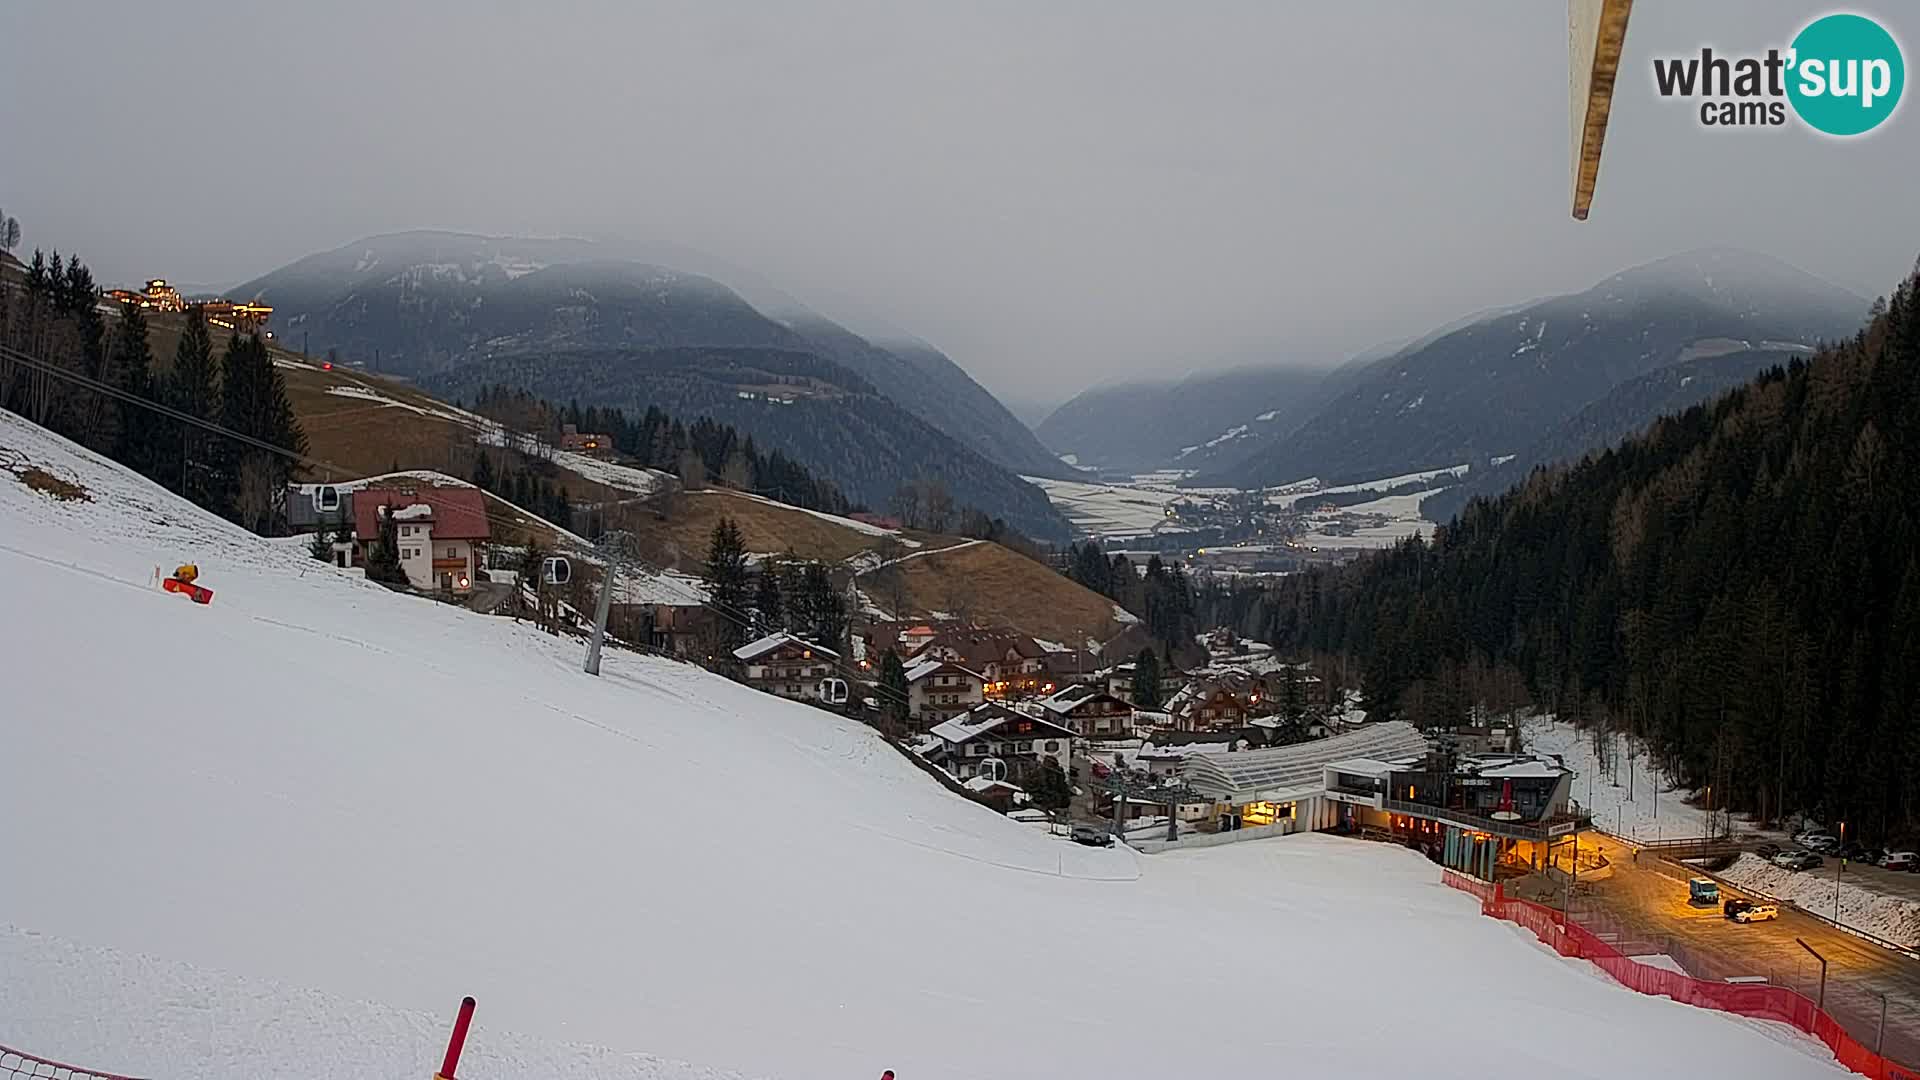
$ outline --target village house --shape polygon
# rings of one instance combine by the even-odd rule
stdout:
[[[1124,739],[1133,736],[1133,709],[1128,703],[1094,686],[1072,685],[1031,703],[1052,721],[1065,725],[1077,736],[1105,739]]]
[[[1047,760],[1052,760],[1064,771],[1070,770],[1073,733],[1059,724],[988,702],[931,728],[925,757],[963,782],[978,776],[1022,784]]]
[[[1199,732],[1238,728],[1246,725],[1252,705],[1258,701],[1258,691],[1239,692],[1227,681],[1204,677],[1191,682],[1179,690],[1166,704],[1165,710],[1171,717],[1171,730],[1182,732]]]
[[[801,639],[785,632],[776,632],[734,650],[733,657],[745,665],[743,679],[749,686],[773,695],[796,700],[818,700],[822,698],[821,681],[831,677],[840,658],[836,651]]]
[[[597,456],[610,456],[613,452],[612,436],[605,434],[579,432],[575,424],[564,424],[559,443],[560,450]]]
[[[462,595],[469,593],[490,535],[485,505],[480,490],[469,487],[425,487],[413,488],[367,488],[354,493],[351,503],[354,523],[354,562],[364,567],[374,546],[380,542],[380,524],[383,519],[392,519],[399,562],[413,588]]]
[[[619,639],[642,646],[656,653],[697,662],[710,662],[722,639],[722,620],[708,604],[709,594],[701,579],[671,569],[656,573],[628,572],[617,575],[615,590],[610,602],[608,628]]]
[[[925,730],[966,712],[984,701],[985,677],[956,664],[936,658],[925,658],[905,669],[909,692],[909,715]]]
[[[1105,687],[1105,677],[1098,655],[1086,649],[1064,649],[1047,651],[1042,659],[1044,675],[1057,687],[1079,684]]]
[[[1046,669],[1046,651],[1029,636],[1010,631],[954,628],[939,631],[912,655],[914,659],[936,658],[959,664],[982,675],[986,681],[985,694],[988,699],[1006,699],[1052,692],[1054,687]]]

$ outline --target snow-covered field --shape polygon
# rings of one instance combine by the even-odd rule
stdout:
[[[1438,883],[1433,867],[1406,849],[1310,836],[1145,857],[1077,846],[953,797],[860,726],[661,660],[611,653],[599,680],[580,674],[578,642],[383,590],[224,524],[3,413],[0,443],[90,490],[92,502],[57,502],[0,472],[0,650],[8,671],[0,729],[8,766],[0,806],[0,1041],[76,1064],[167,1077],[429,1076],[453,1005],[469,993],[481,1001],[464,1077],[785,1077],[978,1077],[1304,1075],[1484,1077],[1487,1055],[1434,1053],[1472,1031],[1524,1032],[1497,1045],[1500,1070],[1560,1077],[1845,1075],[1745,1023],[1627,991],[1559,958]],[[1139,999],[1115,1004],[1113,986],[1202,994],[1205,1024],[1142,1025]],[[149,587],[151,568],[194,559],[217,599],[205,608]]]
[[[1642,842],[1705,836],[1707,823],[1704,808],[1687,803],[1692,791],[1674,788],[1666,778],[1657,778],[1649,757],[1631,746],[1623,733],[1612,736],[1608,767],[1603,768],[1591,732],[1579,730],[1570,722],[1547,716],[1535,716],[1522,720],[1522,733],[1529,750],[1558,755],[1575,774],[1571,796],[1592,813],[1596,825],[1609,832]]]
[[[1826,866],[1810,871],[1798,872],[1782,869],[1752,853],[1743,853],[1720,875],[1733,883],[1777,899],[1788,900],[1818,915],[1910,948],[1920,948],[1920,901],[1889,895],[1858,885],[1841,870],[1836,894],[1836,860],[1829,859]]]
[[[1169,524],[1167,507],[1182,498],[1176,490],[1058,480],[1031,476],[1023,478],[1042,489],[1062,514],[1079,529],[1091,535],[1144,533]]]
[[[1387,547],[1412,535],[1431,536],[1434,525],[1420,516],[1420,502],[1433,492],[1426,492],[1386,496],[1366,502],[1313,515],[1308,522],[1320,519],[1335,520],[1347,515],[1381,514],[1386,519],[1379,524],[1362,526],[1346,534],[1327,533],[1315,527],[1300,537],[1300,543],[1325,548],[1368,548]]]

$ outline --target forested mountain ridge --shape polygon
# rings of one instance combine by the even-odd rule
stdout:
[[[1330,483],[1411,472],[1519,453],[1617,385],[1689,357],[1690,351],[1722,341],[1745,342],[1751,348],[1809,345],[1850,335],[1866,312],[1866,300],[1770,256],[1734,249],[1706,249],[1665,258],[1612,276],[1586,291],[1507,310],[1408,349],[1368,368],[1351,387],[1289,435],[1237,465],[1203,474],[1197,482],[1253,487],[1317,476]]]
[[[1589,452],[1605,449],[1643,431],[1658,417],[1676,414],[1744,384],[1768,368],[1807,358],[1812,349],[1736,348],[1686,359],[1624,382],[1555,427],[1550,433],[1510,457],[1474,463],[1472,471],[1459,483],[1421,501],[1421,515],[1431,521],[1447,521],[1475,497],[1497,495],[1523,482],[1535,468],[1571,462]]]
[[[705,417],[740,430],[765,451],[778,451],[833,484],[852,501],[886,513],[902,485],[940,481],[958,505],[999,517],[1036,540],[1059,541],[1067,537],[1066,523],[1040,490],[938,432],[836,364],[813,353],[761,348],[623,348],[607,349],[548,349],[477,356],[424,378],[423,384],[441,397],[472,399],[496,384],[522,388],[544,398],[619,409],[637,417],[653,406],[688,420]]]
[[[519,238],[419,231],[372,237],[304,258],[236,288],[234,294],[272,302],[284,333],[303,336],[317,350],[336,348],[349,359],[371,361],[396,374],[419,375],[479,347],[515,348],[561,341],[574,345],[751,346],[814,352],[843,365],[927,423],[1009,470],[1060,474],[1059,464],[1006,408],[948,357],[928,344],[884,345],[865,339],[749,273],[687,249],[567,238]]]
[[[1318,647],[1358,658],[1371,706],[1434,724],[1458,721],[1471,700],[1476,671],[1515,668],[1541,703],[1566,715],[1637,731],[1679,781],[1695,788],[1711,783],[1727,804],[1771,815],[1798,808],[1849,821],[1865,839],[1906,837],[1920,820],[1920,731],[1911,706],[1920,690],[1920,296],[1918,275],[1908,278],[1855,336],[1761,377],[1713,402],[1656,422],[1645,434],[1562,471],[1537,471],[1524,486],[1496,499],[1476,499],[1430,543],[1414,540],[1341,569],[1291,577],[1270,596],[1266,627],[1278,648]]]

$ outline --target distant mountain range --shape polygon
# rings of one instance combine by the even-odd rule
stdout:
[[[1058,407],[1035,427],[1045,445],[1085,466],[1127,472],[1142,472],[1176,466],[1191,468],[1231,460],[1272,431],[1293,429],[1323,402],[1326,371],[1276,368],[1199,373],[1177,381],[1131,383],[1091,388]]]
[[[881,507],[901,484],[924,478],[943,478],[959,503],[978,507],[1040,538],[1064,537],[1065,523],[1040,492],[1016,474],[1063,475],[1067,470],[995,399],[941,352],[922,342],[883,348],[745,273],[760,306],[709,276],[629,258],[635,246],[573,239],[521,239],[438,232],[411,232],[370,238],[313,255],[237,287],[232,294],[272,302],[284,340],[417,380],[439,393],[460,394],[500,381],[549,397],[641,409],[653,403],[690,419],[702,413],[736,426],[830,478],[851,496]]]
[[[1852,334],[1865,319],[1867,300],[1768,256],[1732,249],[1711,249],[1670,257],[1616,275],[1582,293],[1549,299],[1482,319],[1373,364],[1347,389],[1293,433],[1240,462],[1199,480],[1255,487],[1314,476],[1336,483],[1519,454],[1616,386],[1706,351],[1803,346]]]
[[[1718,247],[1678,255],[1623,272],[1584,292],[1475,313],[1407,342],[1379,346],[1321,375],[1280,369],[1195,375],[1178,382],[1094,388],[1062,406],[1036,428],[1045,443],[1090,465],[1138,470],[1175,467],[1194,469],[1194,485],[1273,486],[1314,476],[1331,485],[1471,463],[1476,475],[1457,492],[1426,501],[1427,516],[1443,518],[1469,494],[1502,490],[1536,465],[1566,459],[1639,430],[1658,415],[1697,403],[1817,343],[1850,335],[1866,317],[1866,299],[1766,255]]]

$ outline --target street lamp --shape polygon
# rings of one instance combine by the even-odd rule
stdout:
[[[1821,968],[1821,974],[1816,1008],[1824,1012],[1824,993],[1826,985],[1828,961],[1801,938],[1795,938],[1798,944],[1819,961]]]

